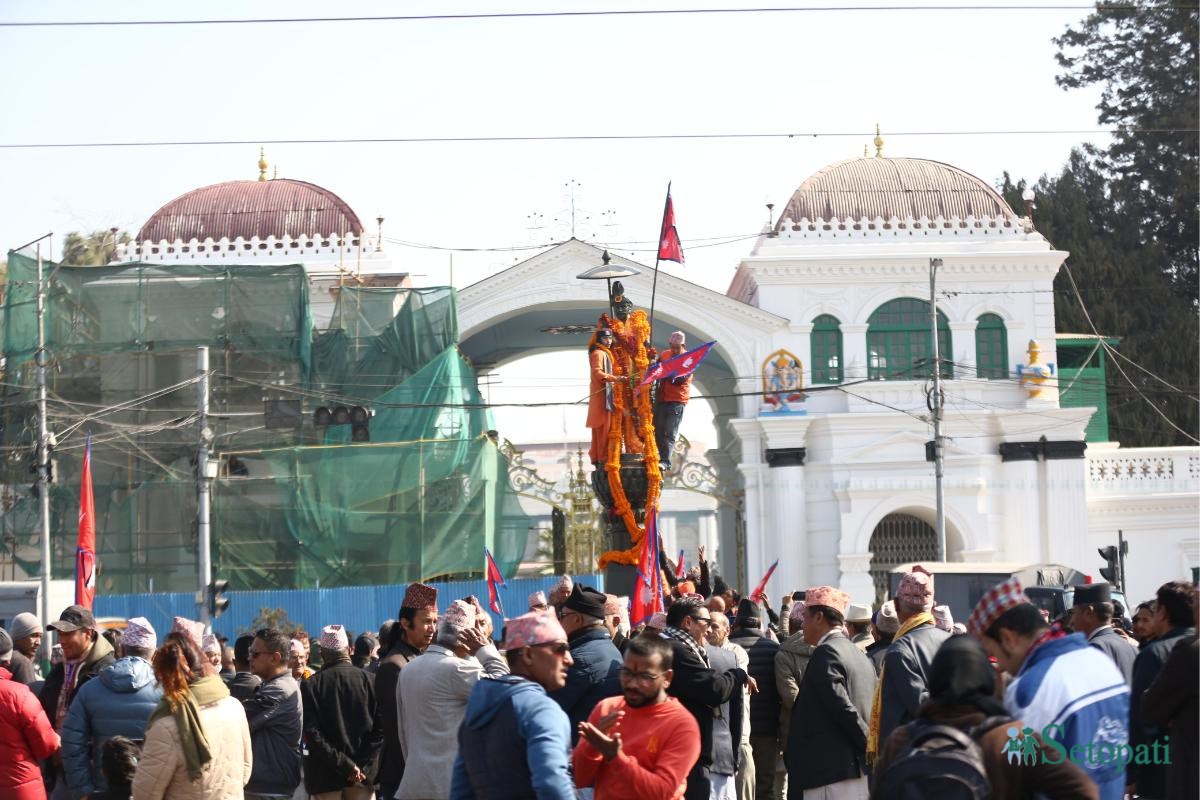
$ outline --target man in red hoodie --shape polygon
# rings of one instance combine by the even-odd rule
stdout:
[[[678,800],[684,796],[688,776],[700,754],[700,732],[695,718],[677,699],[666,694],[673,676],[673,649],[664,639],[641,636],[630,641],[620,674],[623,695],[602,700],[593,711],[588,720],[579,724],[580,739],[572,757],[577,787],[595,786],[594,800]]]
[[[15,682],[7,668],[13,651],[13,641],[6,631],[0,628],[0,796],[9,800],[44,800],[46,794],[39,761],[47,758],[59,749],[59,737],[52,727],[39,701],[25,685]]]

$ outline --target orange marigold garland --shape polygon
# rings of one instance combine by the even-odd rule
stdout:
[[[650,363],[646,343],[650,332],[646,312],[639,310],[633,312],[626,323],[616,320],[611,321],[617,341],[634,343],[635,351],[631,358],[625,350],[608,351],[615,374],[623,380],[613,386],[613,422],[609,429],[607,460],[604,467],[614,502],[613,510],[623,521],[631,539],[631,547],[626,550],[607,551],[600,556],[598,567],[603,570],[610,563],[633,565],[638,564],[640,547],[645,531],[638,523],[621,483],[620,470],[625,416],[632,411],[636,416],[639,436],[642,440],[647,482],[646,510],[657,509],[661,491],[662,477],[654,434],[653,415],[649,386],[637,387]]]

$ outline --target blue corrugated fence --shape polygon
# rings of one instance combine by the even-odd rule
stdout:
[[[250,630],[254,619],[264,610],[284,609],[291,623],[300,625],[311,634],[318,635],[324,625],[341,624],[354,633],[375,632],[384,621],[396,617],[406,584],[319,589],[229,591],[229,610],[214,622],[213,630],[232,639]],[[194,593],[145,593],[125,595],[98,595],[95,600],[95,614],[99,617],[147,617],[161,637],[169,630],[174,616],[196,619],[197,611]],[[507,617],[526,612],[528,595],[539,590],[548,593],[558,580],[555,576],[511,579],[498,592]],[[450,601],[474,594],[487,606],[487,586],[485,580],[430,583],[439,591],[439,609],[444,610]],[[573,581],[604,590],[603,574],[574,576]],[[497,638],[503,624],[498,614],[493,614]]]

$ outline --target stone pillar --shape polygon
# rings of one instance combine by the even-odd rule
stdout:
[[[1002,462],[1000,473],[1002,482],[1000,493],[1002,498],[1004,538],[1003,542],[1004,560],[1013,562],[1036,563],[1046,560],[1042,530],[1040,467],[1038,460],[1041,442],[1004,442],[998,447]]]
[[[659,517],[659,526],[658,530],[661,538],[664,554],[673,561],[678,560],[679,548],[677,533],[677,521],[674,515],[667,514]],[[689,556],[689,561],[694,559],[694,554]]]
[[[844,360],[843,371],[844,380],[865,379],[868,373],[867,332],[868,324],[848,324],[844,323],[840,325],[843,341],[843,356]]]
[[[764,511],[764,474],[768,468],[765,463],[739,463],[738,468],[743,477],[745,497],[744,502],[745,550],[742,567],[743,573],[737,581],[743,591],[750,591],[764,573],[766,568],[772,561],[764,546],[764,533],[766,525],[766,515]]]
[[[974,378],[976,374],[977,358],[975,337],[976,319],[965,321],[950,321],[948,325],[951,335],[952,354],[940,354],[941,359],[949,359],[954,362],[953,373],[956,377]]]
[[[1087,473],[1085,455],[1086,443],[1082,441],[1042,442],[1045,480],[1043,484],[1045,516],[1044,537],[1047,561],[1079,569],[1094,561],[1088,554]]]
[[[706,547],[706,556],[710,563],[710,570],[721,574],[716,568],[720,552],[720,547],[717,535],[717,521],[716,512],[701,511],[697,517],[698,535],[698,545]]]
[[[765,458],[769,468],[767,479],[772,495],[765,537],[764,568],[757,578],[752,572],[749,577],[752,583],[760,579],[767,565],[778,559],[779,563],[768,589],[775,596],[802,588],[809,579],[807,527],[806,520],[804,459],[807,451],[802,447],[766,449]]]
[[[843,553],[838,556],[841,572],[841,577],[838,588],[850,595],[852,601],[856,603],[873,605],[876,599],[875,594],[875,588],[869,571],[872,557],[872,553]]]

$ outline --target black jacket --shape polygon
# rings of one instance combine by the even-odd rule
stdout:
[[[1135,660],[1131,689],[1129,743],[1132,747],[1140,744],[1151,745],[1168,733],[1167,729],[1150,723],[1142,717],[1141,708],[1142,697],[1161,671],[1174,647],[1196,635],[1195,628],[1177,627],[1142,647]],[[1138,764],[1134,761],[1127,765],[1127,783],[1136,783],[1139,796],[1151,798],[1161,798],[1166,796],[1168,766],[1164,764]]]
[[[380,662],[375,673],[375,687],[377,700],[376,725],[383,735],[382,755],[378,777],[379,784],[385,786],[398,786],[402,778],[405,764],[399,736],[398,699],[397,686],[402,668],[422,653],[404,641],[400,639]]]
[[[872,644],[866,648],[865,653],[875,669],[877,676],[882,668],[883,661],[892,642],[891,638],[886,640],[877,640]]]
[[[904,636],[893,641],[884,658],[882,673],[883,686],[882,690],[879,741],[883,743],[894,729],[915,719],[919,706],[928,699],[927,678],[931,663],[942,643],[951,635],[930,623],[914,629]]]
[[[837,632],[815,649],[809,661],[792,714],[785,754],[789,775],[789,797],[798,797],[806,790],[861,777],[866,774],[866,745],[876,676],[870,661],[844,634]]]
[[[749,657],[749,673],[757,682],[760,691],[750,697],[750,730],[752,736],[778,736],[781,705],[775,679],[775,657],[779,650],[779,644],[761,635],[757,629],[738,629],[731,637],[731,641],[745,649]]]
[[[11,659],[8,668],[12,675],[12,680],[23,685],[30,686],[39,680],[38,675],[33,662],[18,651],[14,650],[11,653]]]
[[[302,705],[300,687],[289,671],[258,685],[250,697],[243,701],[251,737],[253,762],[251,778],[246,786],[246,793],[292,795],[301,780],[301,739],[303,730]],[[247,675],[258,678],[249,673],[237,673],[238,676]]]
[[[566,684],[561,688],[550,693],[550,697],[561,706],[568,716],[571,728],[573,745],[579,740],[578,725],[587,719],[600,700],[621,694],[619,671],[623,661],[621,653],[612,642],[605,628],[596,626],[577,631],[569,637],[571,655],[574,663],[569,669]]]
[[[736,775],[743,723],[743,714],[742,689],[736,689],[729,700],[714,710],[713,727],[713,762],[710,768],[710,772],[721,775],[730,776]],[[736,658],[733,652],[710,644],[704,647],[713,669],[721,674],[737,667]]]
[[[1133,665],[1139,651],[1109,625],[1094,632],[1092,636],[1088,637],[1088,642],[1091,646],[1100,650],[1112,659],[1124,677],[1127,685],[1132,685]]]
[[[230,675],[221,675],[233,697],[243,703],[253,697],[255,692],[262,683],[259,677],[250,672],[238,671]]]
[[[679,699],[681,703],[697,720],[701,743],[699,763],[707,768],[713,761],[713,723],[714,711],[731,699],[737,689],[747,684],[749,674],[737,667],[722,674],[705,665],[692,649],[682,642],[669,639],[674,655],[674,677],[668,690],[669,694]]]
[[[374,724],[376,709],[374,676],[356,667],[348,659],[329,664],[301,684],[304,736],[308,753],[304,760],[304,777],[307,790],[311,794],[344,790],[356,766],[365,774],[368,783],[373,783],[376,777],[379,756],[382,748],[382,733]]]

